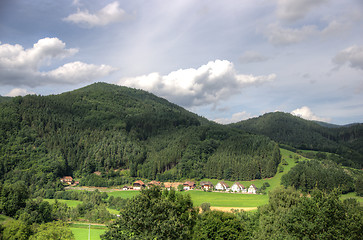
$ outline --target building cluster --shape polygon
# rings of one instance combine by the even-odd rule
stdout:
[[[182,185],[184,190],[192,190],[196,188],[196,184],[194,181],[178,182],[169,182],[151,181],[146,184],[140,180],[136,180],[132,185],[128,186],[126,185],[122,187],[122,190],[140,190],[144,188],[149,188],[153,186],[159,186],[165,188],[169,190],[173,188],[176,189],[180,189],[180,185]],[[212,190],[220,191],[235,192],[240,193],[253,194],[257,194],[257,188],[253,183],[247,188],[238,182],[236,182],[230,187],[223,181],[218,182],[215,186],[209,181],[201,181],[199,185],[202,190],[209,191],[214,191]],[[65,184],[76,185],[80,182],[75,182],[71,176],[65,176],[59,180]]]
[[[222,191],[242,193],[249,194],[257,194],[257,188],[253,183],[247,188],[238,182],[236,182],[230,187],[223,181],[218,182],[215,186],[209,181],[200,181],[200,189],[207,191],[214,191],[212,190]],[[181,188],[178,186],[182,185],[184,190],[192,190],[196,188],[195,182],[191,181],[187,181],[183,183],[181,182],[166,182],[162,183],[158,181],[152,181],[146,184],[142,180],[137,180],[130,186],[123,186],[122,190],[140,190],[147,187],[149,188],[153,186],[160,186],[169,190],[172,188],[177,189]]]

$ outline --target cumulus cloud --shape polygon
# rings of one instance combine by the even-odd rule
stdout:
[[[286,21],[295,21],[304,18],[308,12],[312,10],[314,8],[328,1],[326,0],[278,0],[276,13],[278,18],[279,18]]]
[[[238,74],[235,69],[233,63],[226,60],[211,61],[206,64],[196,69],[192,68],[188,69],[182,69],[172,72],[167,75],[162,75],[158,73],[152,73],[145,75],[132,78],[125,78],[120,80],[118,84],[122,85],[143,89],[154,93],[180,105],[188,107],[193,106],[198,106],[212,104],[216,104],[221,100],[227,99],[231,96],[241,92],[242,89],[249,86],[261,84],[275,79],[277,75],[273,74],[266,76],[258,76]]]
[[[124,20],[126,16],[126,12],[121,8],[119,7],[119,3],[117,2],[112,2],[94,14],[90,14],[88,10],[80,11],[82,10],[78,9],[77,13],[72,14],[62,20],[69,22],[74,23],[82,27],[91,28],[97,26],[103,26],[107,25],[111,23],[118,22]]]
[[[354,46],[349,47],[341,51],[333,58],[333,62],[336,64],[340,66],[345,64],[348,63],[350,67],[355,68],[362,70],[363,70],[363,46],[358,46],[354,45]]]
[[[276,24],[272,24],[268,25],[267,30],[266,28],[265,34],[268,38],[269,42],[275,45],[286,45],[291,44],[298,43],[308,38],[309,37],[318,33],[317,27],[314,25],[310,25],[304,26],[300,28],[285,28],[275,23]]]
[[[259,62],[267,61],[269,58],[257,52],[253,51],[247,51],[239,58],[240,62],[244,64],[248,63]]]
[[[26,90],[28,89],[19,88],[15,88],[13,89],[8,93],[4,95],[7,96],[12,97],[19,96],[23,96],[31,94],[35,94],[34,92],[30,91]]]
[[[314,114],[309,107],[305,106],[302,107],[297,109],[296,109],[291,112],[291,114],[305,119],[308,120],[321,121],[326,122],[330,122],[330,119],[328,118],[319,117]]]
[[[43,66],[50,65],[51,61],[55,59],[63,59],[66,57],[71,56],[78,52],[78,49],[71,48],[67,50],[65,43],[57,38],[44,38],[35,43],[32,48],[25,49],[19,44],[14,45],[8,44],[0,44],[0,83],[7,85],[25,85],[33,87],[53,83],[78,83],[93,80],[107,75],[114,70],[111,66],[104,65],[99,66],[80,62],[74,62],[68,63],[56,69],[47,72],[38,70]]]
[[[220,118],[213,120],[216,122],[222,124],[227,124],[234,123],[251,118],[251,114],[244,111],[242,112],[235,113],[229,118]]]

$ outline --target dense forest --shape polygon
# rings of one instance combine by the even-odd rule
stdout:
[[[256,134],[261,134],[269,137],[280,144],[281,146],[290,149],[288,150],[300,149],[313,150],[325,152],[336,153],[334,161],[343,165],[361,169],[363,166],[363,124],[352,124],[344,126],[340,126],[318,122],[305,120],[299,117],[294,116],[288,113],[275,112],[265,114],[259,117],[250,119],[233,124],[231,126],[238,129],[242,129],[248,132]]]
[[[70,175],[76,177],[86,177],[97,171],[103,172],[103,176],[122,176],[125,183],[134,177],[162,180],[172,180],[184,178],[223,178],[233,180],[247,180],[274,176],[280,160],[279,145],[266,137],[245,132],[211,122],[161,98],[144,91],[102,83],[97,83],[80,89],[58,95],[42,96],[32,95],[7,99],[0,103],[0,174],[2,182],[14,183],[20,179],[29,185],[31,192],[44,191],[40,189],[58,190],[62,188],[57,180],[64,175]]]

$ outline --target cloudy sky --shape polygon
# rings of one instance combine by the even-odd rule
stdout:
[[[94,82],[102,81],[146,90],[208,118],[223,123],[234,122],[274,111],[289,112],[307,119],[320,120],[337,124],[344,124],[363,121],[363,1],[359,0],[256,0],[232,1],[182,0],[178,1],[130,0],[103,1],[95,0],[0,0],[0,96],[11,96],[33,94],[56,94],[85,86]]]

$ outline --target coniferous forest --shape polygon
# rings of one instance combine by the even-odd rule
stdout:
[[[247,180],[270,177],[276,173],[280,158],[278,144],[264,136],[251,134],[214,123],[185,110],[178,106],[144,91],[102,83],[97,83],[80,89],[58,95],[43,96],[29,95],[24,97],[6,98],[1,102],[0,121],[0,175],[2,180],[11,183],[21,180],[28,184],[32,192],[48,189],[56,190],[60,188],[58,179],[65,175],[88,178],[92,172],[98,171],[112,175],[115,171],[128,170],[124,179],[99,183],[103,186],[122,184],[130,180],[125,177],[139,177],[164,181],[185,178],[222,178],[230,180]]]

